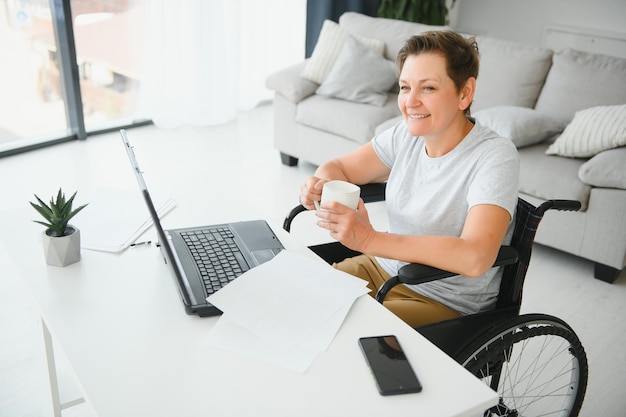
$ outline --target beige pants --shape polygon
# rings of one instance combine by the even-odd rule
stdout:
[[[383,303],[392,312],[412,327],[418,327],[427,324],[458,317],[459,314],[442,304],[417,293],[413,291],[404,285],[398,285],[388,293]],[[375,296],[377,290],[390,277],[372,256],[365,255],[359,255],[334,264],[333,267],[365,280],[369,283],[367,285],[372,291],[371,296]]]

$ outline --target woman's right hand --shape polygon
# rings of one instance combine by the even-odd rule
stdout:
[[[314,201],[320,202],[321,198],[322,190],[324,185],[328,180],[321,179],[315,176],[307,177],[300,189],[300,203],[306,208],[310,210],[315,209]]]

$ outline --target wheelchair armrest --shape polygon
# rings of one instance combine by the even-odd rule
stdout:
[[[404,284],[415,285],[451,277],[459,274],[426,265],[413,263],[403,266],[399,271],[397,276],[390,279],[383,284],[379,289],[376,295],[377,301],[382,302],[390,290],[397,285],[402,283]],[[493,267],[508,265],[517,262],[518,258],[518,253],[516,249],[510,246],[501,246],[495,261]]]
[[[288,232],[290,232],[291,224],[294,219],[298,214],[308,210],[301,204],[299,204],[299,205],[293,208],[288,214],[285,218],[283,224],[283,229]]]
[[[408,264],[401,268],[398,273],[399,280],[402,283],[414,285],[450,277],[458,274],[422,264]],[[494,267],[516,263],[518,259],[518,253],[516,249],[510,246],[501,246],[496,260],[493,265]]]
[[[536,210],[542,214],[547,211],[553,209],[560,211],[579,211],[582,205],[580,201],[574,200],[560,200],[548,200],[541,204]]]

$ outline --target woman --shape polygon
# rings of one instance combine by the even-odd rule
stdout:
[[[328,230],[331,236],[346,246],[364,254],[341,262],[334,267],[365,279],[374,293],[386,279],[397,274],[398,269],[407,263],[422,263],[461,274],[455,277],[416,286],[396,286],[387,297],[384,305],[409,324],[417,326],[490,309],[495,306],[501,273],[499,268],[490,269],[501,245],[510,241],[518,193],[519,159],[514,144],[491,130],[476,123],[470,116],[470,107],[474,95],[479,65],[478,47],[474,39],[467,39],[453,31],[434,31],[409,38],[399,53],[396,62],[400,73],[398,103],[404,120],[352,153],[325,163],[301,187],[300,202],[309,209],[314,209],[314,201],[319,201],[323,184],[328,180],[339,179],[358,184],[387,181],[386,200],[389,223],[389,232],[374,231],[362,199],[355,212],[335,202],[325,203],[317,213],[319,226]]]

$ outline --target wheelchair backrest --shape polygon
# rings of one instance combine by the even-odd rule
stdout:
[[[522,290],[532,251],[533,244],[537,229],[545,211],[544,207],[538,208],[519,197],[516,211],[514,231],[510,245],[518,250],[518,262],[504,267],[500,290],[498,297],[497,308],[504,308],[516,306],[520,307],[522,299]]]

